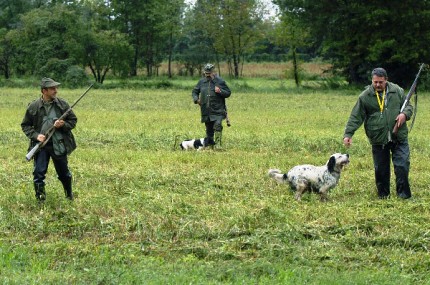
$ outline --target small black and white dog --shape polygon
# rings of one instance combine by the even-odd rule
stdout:
[[[331,156],[326,164],[322,166],[306,165],[299,165],[294,167],[285,174],[284,174],[278,169],[270,169],[268,172],[269,177],[274,178],[277,182],[282,183],[288,182],[291,188],[296,191],[295,198],[300,202],[302,194],[307,191],[311,192],[312,191],[319,193],[322,201],[327,200],[327,195],[329,190],[334,188],[338,183],[342,169],[346,165],[350,162],[348,154],[335,153]]]
[[[185,140],[180,143],[180,146],[182,150],[200,150],[204,148],[205,148],[206,145],[204,137],[199,139],[191,139]]]

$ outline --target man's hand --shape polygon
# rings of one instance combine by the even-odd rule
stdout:
[[[343,139],[343,142],[346,147],[350,147],[352,144],[352,138],[346,137]]]
[[[40,142],[44,142],[46,138],[45,135],[41,134],[40,133],[37,137],[37,140]]]
[[[221,89],[217,86],[215,86],[215,92],[217,93],[221,93]]]
[[[406,115],[404,113],[400,113],[397,117],[396,120],[396,124],[397,128],[400,128],[406,121]]]
[[[201,106],[201,102],[200,99],[197,99],[194,103],[199,105],[200,106]]]
[[[65,123],[63,120],[56,120],[54,123],[54,127],[58,129],[59,128],[63,127]]]

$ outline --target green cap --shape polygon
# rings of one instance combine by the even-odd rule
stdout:
[[[45,88],[54,87],[60,85],[60,83],[53,80],[54,79],[44,77],[43,79],[42,77],[41,84],[41,88]]]

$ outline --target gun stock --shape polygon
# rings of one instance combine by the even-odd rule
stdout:
[[[30,151],[26,156],[26,160],[29,161],[30,161],[35,154],[38,150],[41,144],[41,142],[37,143]]]

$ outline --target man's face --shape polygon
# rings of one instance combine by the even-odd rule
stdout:
[[[384,77],[382,77],[375,75],[372,78],[372,84],[374,88],[376,91],[381,92],[384,90],[385,90],[387,83],[387,79]]]
[[[212,72],[208,72],[206,71],[204,72],[205,76],[206,78],[207,76],[207,78],[212,76]]]
[[[56,98],[58,87],[57,86],[53,87],[43,88],[42,91],[44,99],[44,100],[51,101]]]

